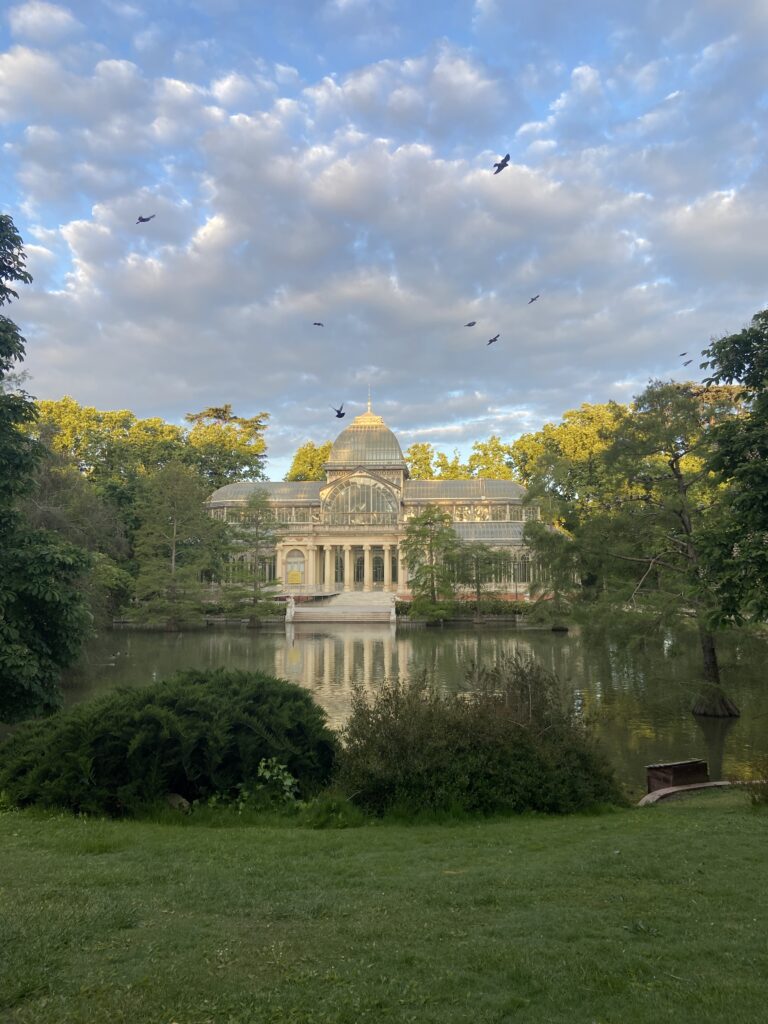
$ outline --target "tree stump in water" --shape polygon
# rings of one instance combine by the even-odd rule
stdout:
[[[741,716],[738,707],[725,694],[719,686],[711,685],[704,688],[694,702],[692,709],[692,713],[697,716],[721,718],[736,718]]]

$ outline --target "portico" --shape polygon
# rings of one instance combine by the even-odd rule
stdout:
[[[351,543],[343,538],[323,539],[313,543],[303,543],[290,538],[277,544],[275,554],[275,578],[282,578],[286,587],[308,593],[336,593],[353,590],[368,592],[375,590],[396,591],[400,577],[399,550],[397,537],[378,541],[374,539]]]

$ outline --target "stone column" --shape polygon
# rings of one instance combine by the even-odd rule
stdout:
[[[284,568],[283,564],[284,560],[284,556],[283,551],[280,545],[276,545],[275,554],[275,571],[276,579],[280,581],[281,586],[285,586],[284,572]]]
[[[398,545],[398,590],[402,591],[407,589],[407,572],[406,565],[401,550]]]
[[[314,585],[315,583],[316,557],[317,549],[315,545],[307,545],[306,564],[306,576],[305,583],[308,585]]]
[[[352,588],[352,568],[351,545],[343,545],[344,557],[344,591],[350,591]]]
[[[392,563],[392,555],[391,550],[392,546],[389,544],[383,544],[384,570],[384,576],[383,585],[385,591],[390,591],[392,588],[392,575],[391,571]]]
[[[333,557],[333,545],[326,544],[324,548],[324,583],[327,590],[333,589],[335,572],[335,560]]]
[[[372,569],[371,548],[370,544],[363,544],[364,560],[364,583],[363,588],[364,592],[370,592],[372,589]]]

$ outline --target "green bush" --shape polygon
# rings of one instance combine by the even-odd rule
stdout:
[[[768,809],[768,755],[757,756],[754,761],[745,784],[745,788],[750,802],[754,808]]]
[[[62,806],[73,811],[114,815],[128,814],[164,798],[171,791],[190,800],[206,800],[214,794],[234,798],[245,788],[261,786],[264,762],[281,765],[296,781],[299,796],[306,798],[319,790],[331,778],[337,750],[336,736],[327,726],[324,712],[304,688],[263,674],[221,670],[204,672],[192,671],[177,674],[171,680],[144,688],[119,690],[43,720],[23,724],[0,748],[0,789],[14,805]]]
[[[475,599],[444,601],[434,605],[426,598],[415,598],[411,601],[396,601],[396,613],[403,616],[434,621],[440,619],[473,618],[478,614]],[[509,601],[492,594],[487,594],[481,599],[479,613],[483,616],[510,616],[522,614],[525,602],[517,602]]]
[[[473,693],[448,695],[428,689],[423,683],[388,683],[370,701],[360,688],[354,693],[352,714],[342,734],[343,746],[339,761],[338,783],[359,806],[378,814],[396,809],[414,814],[425,810],[479,813],[535,811],[565,813],[623,800],[611,769],[567,706],[556,678],[534,663],[515,658],[490,671],[475,671],[471,680]]]

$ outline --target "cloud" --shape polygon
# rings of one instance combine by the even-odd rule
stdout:
[[[766,64],[744,35],[744,21],[708,0],[706,24],[688,25],[684,0],[671,0],[666,36],[648,4],[621,22],[608,0],[591,0],[584,9],[587,29],[601,19],[600,47],[577,46],[540,22],[555,11],[551,2],[517,12],[532,31],[529,50],[499,62],[446,36],[372,60],[360,59],[359,35],[400,16],[402,5],[353,2],[323,7],[311,27],[323,31],[309,57],[301,35],[285,52],[239,50],[219,36],[213,43],[193,19],[217,15],[213,1],[190,8],[189,24],[154,23],[141,11],[130,15],[131,31],[149,32],[143,52],[108,44],[107,36],[69,49],[15,45],[0,56],[0,111],[8,136],[4,155],[25,216],[35,281],[17,307],[28,338],[32,389],[45,398],[73,392],[80,401],[173,418],[227,400],[242,414],[271,411],[270,454],[285,459],[302,440],[334,436],[330,399],[362,412],[370,382],[375,405],[405,440],[433,439],[449,449],[498,431],[506,439],[585,401],[624,400],[650,376],[680,375],[676,352],[704,344],[711,333],[737,328],[766,300],[761,247],[768,225],[765,118]],[[475,5],[478,33],[503,35],[511,6],[500,0]],[[323,67],[316,54],[350,34],[345,63]],[[509,145],[510,166],[496,177],[490,166]],[[564,27],[584,39],[572,9]],[[149,225],[135,225],[138,213],[157,215]]]
[[[36,43],[49,44],[57,42],[80,31],[83,27],[67,8],[40,0],[27,0],[27,2],[10,8],[6,13],[12,34],[16,37],[21,37]]]

